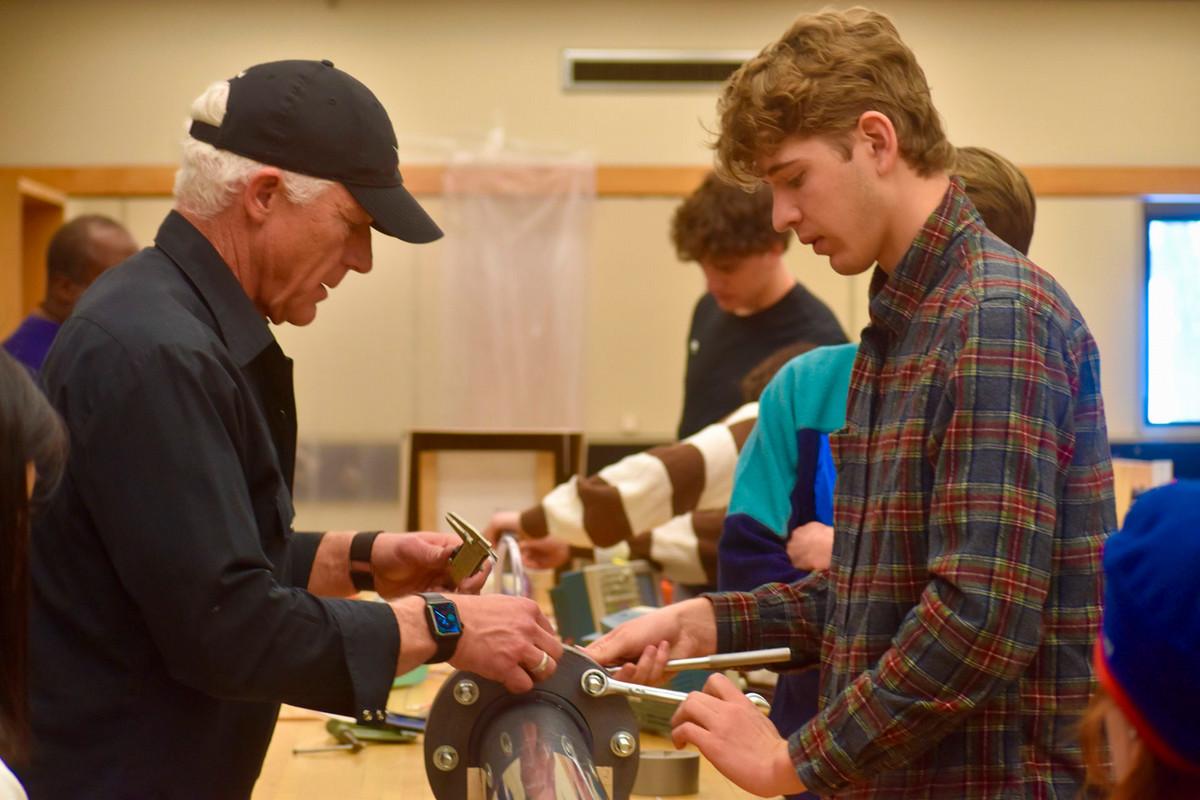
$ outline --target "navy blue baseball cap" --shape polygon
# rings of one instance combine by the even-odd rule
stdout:
[[[281,169],[341,183],[373,219],[373,226],[382,233],[413,243],[426,243],[442,237],[442,231],[404,186],[398,163],[397,142],[392,124],[382,104],[366,86],[328,61],[287,60],[254,65],[231,80],[225,115],[219,127],[193,119],[189,135],[213,146]]]
[[[1095,658],[1098,679],[1153,753],[1165,763],[1188,772],[1200,772],[1200,693],[1195,686],[1200,670],[1200,481],[1182,481],[1149,491],[1137,499],[1126,516],[1122,530],[1106,542],[1103,560],[1106,584],[1102,634],[1096,645]]]

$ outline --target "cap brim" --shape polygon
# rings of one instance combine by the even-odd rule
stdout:
[[[373,227],[385,234],[413,244],[429,243],[443,237],[443,232],[409,192],[401,185],[389,187],[367,187],[359,185],[345,185],[346,189],[373,218]]]

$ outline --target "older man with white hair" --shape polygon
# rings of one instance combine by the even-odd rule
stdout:
[[[413,594],[450,585],[446,562],[458,540],[448,533],[296,533],[291,526],[296,424],[290,361],[277,344],[266,322],[309,324],[319,302],[350,273],[372,269],[371,228],[416,244],[436,240],[442,233],[402,185],[391,122],[367,87],[327,62],[287,61],[259,65],[211,87],[196,101],[176,186],[176,204],[149,248],[98,280],[62,330],[44,368],[48,394],[68,424],[72,449],[67,477],[36,524],[32,547],[31,698],[33,761],[20,772],[34,797],[247,797],[258,774],[281,701],[381,722],[393,676],[425,662],[449,661],[522,691],[553,672],[562,647],[534,603],[523,598],[473,596],[483,576],[465,581],[457,595]],[[388,604],[346,599],[362,587],[378,590]]]

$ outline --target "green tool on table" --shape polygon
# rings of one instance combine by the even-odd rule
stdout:
[[[307,748],[293,748],[293,754],[297,755],[327,752],[342,751],[356,753],[362,750],[366,744],[399,744],[415,742],[420,734],[416,732],[385,727],[367,726],[331,718],[326,723],[325,728],[339,744]]]

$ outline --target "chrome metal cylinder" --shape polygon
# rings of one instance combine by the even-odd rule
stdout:
[[[617,696],[594,697],[582,690],[582,675],[597,665],[580,651],[568,647],[553,677],[537,684],[532,691],[518,695],[509,694],[502,685],[462,670],[448,679],[431,707],[425,734],[426,773],[436,800],[507,800],[518,796],[534,800],[627,800],[637,773],[639,757],[637,722],[625,698]],[[464,681],[477,686],[476,700],[466,705],[462,702]]]
[[[586,722],[561,706],[541,700],[514,704],[491,717],[480,737],[480,758],[487,800],[520,797],[536,800],[609,800],[610,796],[599,776],[593,761]]]

